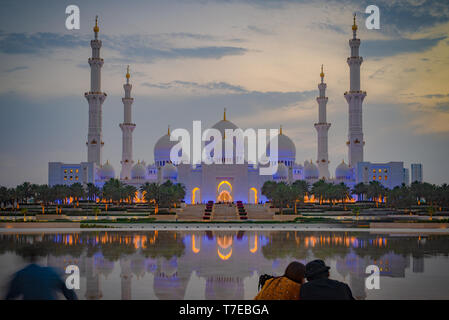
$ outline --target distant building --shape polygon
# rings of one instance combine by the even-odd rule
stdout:
[[[48,179],[48,183],[50,187],[57,185],[71,185],[75,183],[80,183],[84,185],[88,183],[96,183],[96,168],[95,163],[91,162],[85,162],[74,164],[70,164],[59,162],[51,162],[48,164],[49,168],[48,172],[49,174]]]
[[[356,170],[356,179],[358,183],[362,182],[367,184],[371,181],[376,181],[380,183],[385,187],[391,189],[397,186],[401,186],[404,180],[404,173],[403,162],[374,163],[368,162],[358,162]]]
[[[422,164],[418,163],[414,164],[411,164],[411,181],[412,183],[417,181],[418,182],[423,182],[423,171]]]
[[[403,168],[403,183],[408,186],[409,184],[410,186],[410,170],[407,168]]]

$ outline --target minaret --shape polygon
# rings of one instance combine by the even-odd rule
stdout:
[[[328,166],[329,161],[328,158],[328,131],[331,125],[330,123],[327,123],[326,114],[326,106],[329,98],[325,96],[325,92],[327,87],[326,83],[324,83],[324,77],[323,66],[321,66],[321,74],[320,72],[321,82],[318,86],[319,90],[319,96],[317,99],[319,110],[318,114],[319,116],[318,122],[314,125],[317,131],[318,140],[317,143],[317,163],[319,171],[319,178],[328,180],[330,177]]]
[[[127,180],[131,178],[131,171],[133,163],[133,144],[132,135],[134,130],[136,126],[132,121],[132,111],[131,107],[134,99],[131,96],[131,92],[132,86],[129,82],[130,74],[128,65],[126,76],[126,84],[124,84],[125,97],[122,100],[124,107],[124,122],[119,125],[122,131],[122,157],[121,164],[122,166],[120,176],[121,180]]]
[[[359,56],[360,39],[357,39],[356,35],[357,29],[356,20],[356,16],[354,13],[354,20],[352,28],[353,32],[353,38],[349,40],[349,45],[351,49],[351,56],[346,59],[350,69],[350,90],[344,94],[348,104],[349,110],[349,118],[348,139],[347,144],[349,149],[348,154],[349,166],[353,168],[358,164],[356,163],[363,161],[363,152],[364,146],[362,122],[362,104],[366,95],[366,91],[361,91],[360,86],[360,67],[363,61],[363,58]]]
[[[86,144],[88,148],[87,162],[95,162],[97,166],[100,166],[102,162],[102,148],[104,144],[102,140],[102,105],[107,95],[101,91],[101,71],[104,61],[100,56],[100,49],[102,45],[102,41],[97,39],[99,30],[98,23],[98,17],[97,15],[93,30],[95,35],[95,39],[91,40],[92,56],[88,60],[91,70],[91,86],[90,91],[85,93],[85,96],[88,102],[89,106],[88,140]]]

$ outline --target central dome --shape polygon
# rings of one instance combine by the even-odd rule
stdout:
[[[225,131],[226,129],[230,129],[234,130],[239,128],[235,125],[235,124],[230,121],[229,122],[226,118],[226,108],[224,109],[223,120],[221,120],[211,127],[214,129],[215,129],[219,130],[223,138],[225,137]]]
[[[211,127],[214,129],[215,129],[219,130],[223,138],[224,136],[225,138],[225,130],[228,129],[234,130],[239,128],[236,125],[230,121],[226,120],[221,120]]]

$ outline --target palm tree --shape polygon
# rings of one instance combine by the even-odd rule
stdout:
[[[17,194],[22,203],[24,203],[28,202],[28,198],[29,199],[33,196],[33,192],[31,184],[29,182],[25,182],[16,187]]]
[[[351,193],[357,195],[357,199],[358,201],[362,201],[364,200],[364,196],[367,194],[368,190],[368,186],[362,182],[357,184],[356,184],[351,191]]]
[[[273,198],[272,196],[275,189],[277,185],[277,183],[273,181],[266,181],[263,185],[261,190],[261,194],[265,196],[266,198],[271,200]]]
[[[311,189],[311,193],[317,198],[319,199],[319,203],[322,204],[323,201],[329,199],[331,188],[331,184],[327,183],[322,179],[313,184]]]
[[[186,189],[184,185],[179,183],[178,183],[174,185],[174,189],[176,202],[181,202],[185,197],[186,193]]]
[[[272,200],[279,208],[279,212],[282,216],[284,206],[289,202],[291,202],[293,197],[292,196],[292,192],[290,186],[284,182],[281,182],[277,183],[275,188],[271,193]]]
[[[7,187],[1,186],[0,189],[0,203],[2,210],[10,200],[10,196],[9,191]]]
[[[81,183],[74,183],[69,187],[70,189],[70,195],[76,202],[76,206],[80,205],[79,204],[79,201],[80,199],[85,197],[85,191]]]
[[[336,185],[333,186],[336,198],[344,203],[349,199],[350,195],[350,189],[347,185],[342,182],[340,184]],[[345,205],[345,209],[346,211],[346,207]]]
[[[415,195],[412,194],[409,187],[408,187],[404,184],[403,183],[401,187],[397,186],[387,192],[387,202],[388,206],[390,206],[396,209],[401,208],[408,208],[410,209],[412,205],[416,203],[416,200]]]
[[[303,203],[304,201],[304,197],[308,194],[309,190],[309,185],[307,181],[303,180],[297,180],[291,185],[291,189],[292,195],[294,199],[294,209],[296,215],[297,211],[297,202]]]
[[[120,180],[116,179],[113,178],[106,182],[103,187],[103,197],[107,199],[107,200],[111,200],[116,203],[121,202],[119,201],[123,199],[123,184]]]
[[[141,191],[144,196],[145,200],[149,203],[153,200],[155,204],[155,214],[157,214],[160,202],[161,196],[161,185],[157,183],[145,183],[145,184],[141,186]]]
[[[128,203],[132,204],[133,200],[134,197],[136,192],[137,192],[137,188],[131,185],[125,185],[123,189],[124,189],[123,192],[125,198],[128,199]]]
[[[91,200],[96,201],[97,197],[99,197],[101,192],[100,188],[95,185],[96,184],[91,183],[87,183],[87,198],[89,202]]]
[[[382,184],[381,184],[377,181],[370,181],[369,186],[368,184],[367,197],[370,198],[372,200],[377,201],[375,200],[381,201],[386,194],[386,190],[383,186]]]
[[[45,184],[43,185],[35,186],[34,188],[36,193],[35,197],[35,201],[37,201],[41,203],[42,207],[42,213],[46,212],[45,211],[45,208],[49,202],[53,200],[52,197],[52,188],[48,187],[49,186]]]

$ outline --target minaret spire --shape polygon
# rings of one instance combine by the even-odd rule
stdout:
[[[348,147],[348,152],[349,166],[353,168],[364,159],[364,144],[365,144],[363,136],[362,105],[363,101],[366,96],[366,92],[361,90],[360,79],[360,68],[363,61],[363,58],[359,56],[360,39],[357,38],[357,32],[356,15],[355,13],[352,28],[353,34],[353,38],[349,40],[349,44],[351,51],[351,55],[347,58],[347,62],[350,69],[350,89],[344,95],[347,101],[349,113],[348,139],[347,143]]]
[[[95,162],[98,167],[101,166],[102,158],[102,149],[103,145],[102,136],[102,105],[107,95],[101,91],[101,69],[105,61],[100,56],[100,50],[102,46],[102,41],[98,39],[99,28],[98,25],[98,17],[97,15],[93,30],[95,34],[95,39],[91,40],[92,56],[88,60],[91,70],[91,82],[90,91],[85,93],[85,98],[87,99],[89,106],[89,114],[88,137],[86,144],[88,147],[88,151],[87,162]]]
[[[326,89],[327,85],[324,81],[324,75],[323,65],[321,65],[321,74],[320,72],[321,83],[318,84],[319,93],[319,97],[317,97],[318,107],[318,122],[314,125],[317,131],[317,162],[319,171],[320,179],[329,179],[330,175],[328,167],[329,160],[328,159],[328,131],[331,125],[330,123],[327,123],[326,114],[327,113],[326,108],[328,100],[325,94]]]
[[[226,108],[224,108],[224,112],[223,119],[224,121],[228,121],[226,119]]]
[[[353,23],[352,27],[353,33],[353,39],[356,39],[356,34],[358,27],[356,23],[356,13],[354,13],[353,18]]]
[[[131,92],[132,86],[129,82],[130,77],[129,64],[127,67],[127,72],[125,76],[126,80],[126,84],[124,84],[125,97],[122,100],[124,107],[124,121],[119,125],[122,131],[122,157],[121,164],[122,166],[120,176],[121,180],[126,180],[131,179],[131,172],[134,161],[133,160],[133,132],[136,126],[132,121],[132,104],[134,99],[131,96]]]

